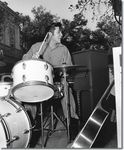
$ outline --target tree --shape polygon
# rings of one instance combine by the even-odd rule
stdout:
[[[102,20],[102,21],[98,23],[98,29],[95,31],[90,31],[92,30],[86,28],[87,22],[87,21],[84,16],[80,13],[77,14],[75,14],[73,19],[74,20],[70,21],[66,19],[62,19],[61,21],[63,25],[63,36],[62,43],[66,45],[69,49],[71,53],[74,52],[82,50],[94,49],[97,50],[104,50],[109,51],[109,50],[111,47],[110,43],[111,43],[114,38],[115,34],[114,36],[113,33],[112,35],[113,29],[117,27],[117,22],[115,27],[115,23],[111,23],[114,21],[112,19],[107,17],[103,19]],[[56,16],[51,14],[51,13],[46,11],[42,6],[38,6],[40,7],[34,8],[32,9],[35,19],[31,21],[29,17],[27,16],[20,17],[23,23],[22,36],[22,37],[25,48],[26,46],[26,51],[28,50],[33,43],[43,40],[45,36],[47,27],[52,23],[55,21],[58,21],[60,18]],[[110,37],[112,37],[113,34],[113,37],[111,40]]]
[[[31,9],[34,15],[34,20],[31,21],[27,16],[22,17],[21,19],[23,23],[22,38],[24,43],[26,43],[26,49],[28,50],[32,44],[36,42],[41,41],[44,39],[46,32],[48,26],[54,22],[60,20],[60,18],[56,16],[51,14],[51,13],[46,11],[42,6],[40,6],[36,8]],[[83,19],[81,14],[77,14],[76,16],[75,14],[73,21],[65,20],[67,19],[62,19],[61,21],[63,25],[63,36],[62,43],[67,45],[67,46],[70,50],[70,52],[76,51],[81,49],[82,48],[82,44],[81,40],[83,28],[87,24],[87,20]]]
[[[111,15],[109,16],[114,15],[117,20],[116,16],[121,16],[122,12],[122,4],[121,0],[78,0],[76,5],[74,6],[75,5],[70,5],[70,7],[69,8],[73,10],[76,9],[78,9],[81,14],[84,14],[87,10],[88,12],[89,7],[87,6],[90,6],[93,12],[93,18],[92,18],[93,20],[96,16],[97,18],[96,13],[97,12],[99,13],[101,11],[101,7],[102,9],[104,8],[105,10],[102,16],[100,17],[106,17],[104,16]],[[111,11],[111,14],[110,13]]]
[[[32,10],[33,15],[34,13],[34,20],[31,20],[29,16],[24,16],[20,15],[20,21],[23,25],[22,32],[21,30],[22,40],[24,41],[22,41],[25,48],[25,52],[28,51],[32,44],[37,43],[35,42],[42,41],[44,39],[46,32],[47,27],[53,22],[58,19],[55,15],[53,15],[49,12],[48,12],[41,6],[40,6],[36,8],[34,7]]]
[[[100,19],[97,25],[97,29],[91,33],[90,37],[88,40],[89,44],[91,45],[90,48],[99,50],[103,50],[109,51],[112,47],[119,46],[120,46],[121,40],[121,19],[121,0],[78,0],[77,4],[75,6],[71,5],[70,8],[74,10],[74,8],[79,10],[80,15],[81,14],[86,18],[85,16],[86,12],[90,11],[89,10],[89,6],[91,8],[93,13],[92,16],[93,16],[92,19],[94,19],[98,17],[99,16],[95,13],[97,12],[100,12],[100,7],[104,5],[105,6],[105,10],[103,14],[100,17]]]
[[[111,49],[112,47],[116,47],[121,45],[122,37],[121,31],[120,30],[120,26],[112,17],[108,16],[106,16],[100,23],[99,21],[97,25],[99,29],[100,30],[105,34],[108,40],[109,48]]]
[[[57,16],[51,14],[50,12],[46,11],[45,7],[44,9],[43,6],[40,6],[36,8],[34,7],[32,10],[33,13],[35,18],[34,21],[33,21],[35,25],[37,30],[36,31],[36,35],[41,36],[39,37],[44,36],[45,36],[46,32],[46,28],[53,22],[59,19]]]
[[[63,20],[63,22],[65,25],[65,35],[66,35],[63,41],[67,46],[71,52],[74,52],[82,50],[88,50],[92,49],[93,50],[104,51],[108,51],[109,49],[108,38],[107,34],[100,29],[100,28],[94,31],[92,31],[89,29],[85,28],[86,24],[87,24],[87,20],[85,20],[81,14],[76,14],[74,17],[73,21],[70,22],[66,20]]]
[[[64,19],[62,20],[64,27],[64,29],[63,33],[64,37],[62,41],[66,46],[67,44],[68,49],[69,47],[70,52],[75,52],[80,50],[86,46],[83,41],[84,39],[84,34],[85,36],[88,35],[88,31],[89,32],[91,31],[84,29],[87,23],[87,20],[79,13],[80,14],[75,14],[73,19],[74,20],[70,21]],[[87,31],[87,34],[86,33]]]

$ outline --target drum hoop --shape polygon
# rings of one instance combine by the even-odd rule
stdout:
[[[7,141],[11,140],[10,139],[10,132],[8,126],[5,121],[5,120],[0,118],[1,120],[2,127],[4,128],[6,141],[6,147],[7,145]],[[8,148],[12,148],[10,144]]]
[[[43,85],[49,87],[55,92],[55,88],[54,85],[52,85],[48,83],[41,81],[28,81],[24,83],[21,83],[17,85],[12,88],[12,93],[15,98],[14,92],[18,89],[22,87],[36,85]],[[17,99],[18,99],[18,98],[17,97]]]
[[[31,129],[32,125],[30,119],[28,115],[28,114],[23,106],[17,101],[13,99],[12,102],[16,103],[20,108],[21,106],[21,108],[24,112],[28,120],[29,126]],[[29,128],[29,139],[27,143],[27,145],[25,145],[25,148],[28,148],[31,140],[32,134],[32,132]]]
[[[53,65],[51,64],[47,61],[40,59],[33,58],[31,59],[25,60],[21,60],[17,62],[16,63],[13,68],[17,65],[21,63],[22,62],[26,62],[34,60],[36,61],[48,63],[53,69]]]

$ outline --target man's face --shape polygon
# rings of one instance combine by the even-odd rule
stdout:
[[[62,33],[59,27],[55,27],[55,29],[53,35],[53,39],[56,43],[60,43],[61,42],[62,34]]]

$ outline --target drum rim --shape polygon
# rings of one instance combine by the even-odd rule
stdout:
[[[12,99],[10,98],[11,101],[15,103],[20,107],[21,107],[21,108],[24,112],[28,120],[29,125],[29,129],[33,127],[32,126],[30,118],[26,110],[21,104],[21,103],[17,101],[14,99]],[[28,148],[31,140],[32,134],[32,130],[29,130],[29,137],[27,142],[25,146],[25,148]]]
[[[28,82],[21,83],[17,85],[12,88],[12,93],[13,97],[14,97],[20,101],[22,101],[20,99],[15,96],[14,92],[20,88],[27,86],[36,85],[43,85],[49,87],[54,91],[52,92],[55,92],[55,88],[54,85],[41,81],[26,81]],[[53,95],[54,97],[54,94]]]
[[[12,148],[11,145],[7,146],[7,140],[8,140],[7,138],[9,137],[10,140],[10,131],[9,131],[7,123],[5,122],[5,119],[1,119],[1,123],[4,130],[4,132],[7,132],[5,134],[6,137],[5,137],[7,139],[6,141],[6,146],[4,147],[3,148]],[[7,136],[9,136],[7,137]],[[8,129],[8,130],[7,129]],[[2,148],[2,147],[1,148]]]
[[[35,60],[36,61],[48,63],[53,69],[53,65],[47,61],[45,60],[33,58],[25,60],[21,60],[15,63],[15,66],[14,64],[12,71],[14,69],[16,65],[21,64],[19,63],[24,62],[27,61],[25,62]]]

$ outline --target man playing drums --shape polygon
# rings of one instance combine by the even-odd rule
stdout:
[[[54,67],[58,66],[62,66],[63,64],[68,65],[72,65],[71,56],[67,47],[62,44],[61,45],[62,31],[62,27],[61,23],[57,22],[52,24],[49,29],[48,36],[44,42],[38,42],[31,46],[30,50],[23,56],[23,60],[28,60],[33,58],[36,59],[42,58],[43,60],[48,62]],[[76,113],[76,108],[74,98],[72,94],[71,88],[70,90],[69,88],[70,100],[70,108],[71,118],[78,119],[78,117]],[[61,102],[65,119],[67,118],[66,101],[65,97],[64,96],[61,100]],[[41,47],[42,44],[42,49]]]

